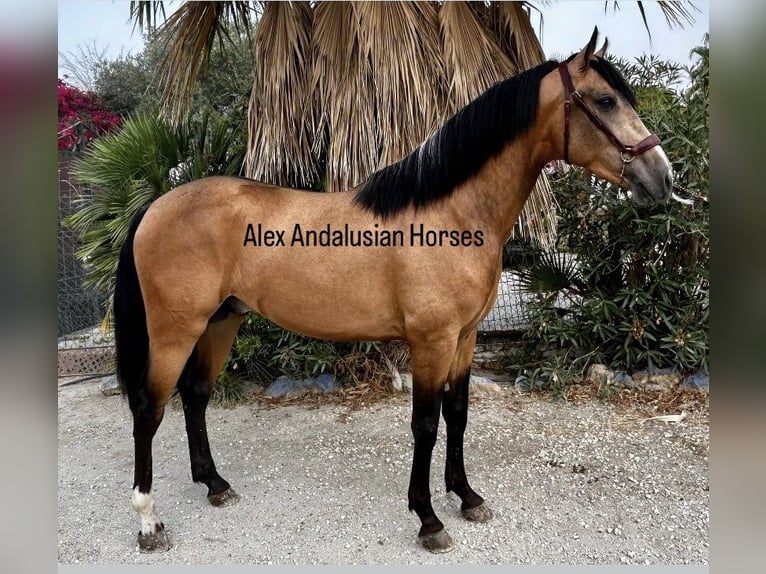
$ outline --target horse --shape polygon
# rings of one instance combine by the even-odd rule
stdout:
[[[668,200],[674,175],[657,136],[650,134],[635,111],[636,99],[624,78],[605,56],[608,41],[596,52],[597,28],[584,48],[561,63],[551,60],[495,84],[448,120],[405,158],[376,172],[358,187],[339,193],[311,193],[235,177],[212,176],[184,184],[163,195],[135,217],[120,252],[113,303],[118,377],[133,417],[135,471],[131,502],[140,519],[139,550],[166,551],[171,543],[157,511],[152,487],[152,441],[172,392],[177,387],[183,404],[193,481],[206,485],[210,504],[223,507],[239,500],[236,491],[217,472],[209,444],[205,414],[213,385],[229,353],[244,314],[253,310],[284,328],[323,340],[406,340],[411,355],[413,455],[407,505],[420,518],[419,542],[432,553],[451,550],[453,541],[432,508],[429,475],[440,415],[446,423],[445,488],[460,497],[463,518],[484,523],[494,516],[487,502],[468,484],[463,449],[468,409],[470,373],[478,325],[496,301],[503,247],[544,165],[562,159],[618,186],[627,186],[638,205]]]

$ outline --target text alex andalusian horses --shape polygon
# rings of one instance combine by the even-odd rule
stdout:
[[[185,184],[164,195],[134,220],[120,257],[114,300],[118,374],[134,417],[135,479],[131,504],[140,516],[139,546],[143,551],[169,549],[168,536],[157,512],[152,491],[152,440],[161,421],[168,398],[176,385],[183,401],[193,480],[207,485],[209,502],[222,506],[239,498],[216,470],[208,442],[205,414],[212,387],[225,361],[244,313],[252,309],[287,329],[323,339],[351,341],[404,339],[410,345],[413,383],[412,429],[415,449],[407,499],[421,521],[419,540],[431,551],[447,551],[453,542],[430,504],[429,472],[441,412],[447,425],[446,488],[461,498],[462,515],[468,520],[484,522],[493,516],[485,500],[470,487],[463,462],[463,440],[467,417],[469,376],[478,325],[495,303],[503,247],[542,168],[552,160],[564,158],[615,184],[626,184],[639,204],[669,198],[673,178],[667,157],[634,111],[635,98],[623,78],[596,48],[596,30],[586,47],[562,64],[550,61],[496,84],[454,116],[406,158],[371,175],[359,188],[339,193],[309,193],[232,177],[212,177]],[[314,230],[314,242],[289,243],[297,224],[302,234]],[[317,244],[324,231],[342,233],[334,244]],[[261,239],[271,230],[267,245],[252,245],[260,224]],[[389,242],[373,241],[387,232]],[[434,244],[423,243],[430,232]],[[275,244],[282,231],[284,245]]]

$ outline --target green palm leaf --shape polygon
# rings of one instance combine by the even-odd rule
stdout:
[[[568,253],[547,251],[542,253],[536,261],[531,265],[518,271],[519,280],[524,291],[531,293],[543,295],[558,294],[564,292],[578,292],[582,286],[579,270],[575,259]]]
[[[130,222],[135,214],[176,185],[211,174],[236,174],[240,171],[245,151],[235,143],[238,139],[237,134],[223,123],[210,121],[207,113],[203,113],[200,119],[176,127],[158,117],[156,113],[145,113],[129,117],[118,132],[95,140],[88,152],[75,164],[74,177],[89,188],[90,192],[77,200],[77,210],[64,222],[79,233],[81,247],[76,255],[83,261],[87,271],[86,284],[97,288],[108,295],[112,294],[119,250],[126,237]]]

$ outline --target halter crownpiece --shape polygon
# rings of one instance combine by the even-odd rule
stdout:
[[[564,160],[569,163],[568,153],[569,141],[569,130],[571,110],[571,101],[575,101],[582,109],[593,124],[606,135],[609,140],[619,149],[623,163],[623,173],[626,164],[631,162],[635,157],[661,143],[659,137],[655,134],[651,134],[634,146],[624,144],[588,107],[580,94],[574,87],[566,63],[562,62],[557,66],[564,88]]]

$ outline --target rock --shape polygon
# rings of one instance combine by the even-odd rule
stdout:
[[[493,381],[485,377],[472,376],[470,377],[469,392],[482,396],[489,396],[501,393],[502,391],[501,387]]]
[[[531,383],[529,379],[524,375],[520,375],[515,378],[513,385],[521,389],[527,389],[531,388]]]
[[[323,373],[317,377],[309,380],[313,383],[313,386],[323,393],[328,393],[338,388],[338,384],[337,380],[333,374],[329,373]]]
[[[494,394],[501,393],[502,389],[497,383],[485,377],[473,376],[470,377],[469,392],[488,396]],[[412,377],[411,373],[401,373],[395,369],[392,372],[392,381],[394,388],[398,391],[412,392]]]
[[[646,384],[649,380],[650,376],[651,376],[649,372],[645,371],[637,371],[633,373],[632,377],[635,385],[640,386]]]
[[[280,376],[272,382],[266,391],[266,395],[273,397],[283,396],[288,394],[305,391],[311,386],[304,380],[298,380],[285,376]]]
[[[647,390],[668,391],[676,387],[681,381],[681,376],[675,373],[668,374],[660,374],[651,376],[645,387]]]
[[[113,375],[107,377],[103,379],[99,386],[100,391],[106,396],[117,395],[122,393],[121,389],[116,377]]]
[[[663,369],[651,368],[645,371],[637,371],[631,374],[610,369],[602,364],[594,364],[589,367],[586,376],[586,381],[591,384],[617,386],[625,388],[640,388],[651,391],[667,391],[676,387],[680,382],[680,376],[671,369]]]
[[[586,376],[586,382],[597,385],[601,385],[609,382],[610,371],[604,364],[593,363],[588,369]]]
[[[631,375],[621,371],[610,371],[608,378],[609,384],[622,386],[623,387],[634,387],[635,384]]]
[[[681,378],[679,374],[668,368],[661,368],[651,367],[646,370],[638,371],[633,374],[635,386],[644,388],[645,390],[656,391],[665,391],[672,390],[681,382]]]
[[[658,391],[662,392],[671,390],[677,386],[681,381],[680,375],[669,370],[658,370],[653,373],[639,372],[633,375],[636,381],[636,385],[646,390],[653,391]]]
[[[689,387],[706,390],[709,390],[709,373],[705,372],[699,372],[686,377],[683,381],[682,384]]]
[[[266,391],[267,396],[277,397],[295,393],[310,391],[316,391],[324,393],[328,393],[338,388],[338,382],[334,375],[330,373],[324,373],[316,377],[298,380],[285,376],[281,376],[273,381]]]

